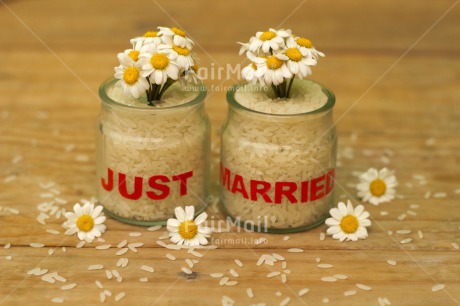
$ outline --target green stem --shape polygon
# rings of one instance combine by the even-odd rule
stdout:
[[[175,80],[173,80],[169,78],[168,78],[167,82],[164,84],[160,92],[159,93],[158,100],[160,100],[164,93],[171,85],[175,83]]]
[[[271,84],[272,89],[277,97],[280,97],[280,94],[278,90],[277,86],[276,86],[272,84],[272,86]]]
[[[286,97],[289,98],[290,98],[290,94],[292,86],[295,76],[294,74],[289,83],[289,85],[287,91],[287,93]]]
[[[286,94],[287,94],[286,90],[286,86],[287,82],[285,80],[284,82],[280,84],[281,89],[282,93],[281,91],[282,98],[286,98]]]

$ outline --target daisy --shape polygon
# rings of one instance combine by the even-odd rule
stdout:
[[[166,54],[162,51],[155,53],[145,52],[140,55],[139,63],[142,68],[142,77],[149,77],[150,81],[155,84],[160,85],[165,84],[169,76],[173,80],[177,80],[179,76],[179,68],[175,62]]]
[[[79,239],[84,240],[88,242],[92,242],[95,237],[99,237],[105,232],[106,228],[104,224],[106,217],[101,213],[103,208],[101,205],[94,207],[94,203],[87,202],[82,206],[78,203],[75,204],[73,208],[73,212],[66,212],[64,216],[68,219],[62,226],[67,229],[64,235],[72,235],[77,233]]]
[[[134,47],[134,45],[140,42],[140,43],[145,44],[153,44],[157,46],[161,44],[162,43],[161,36],[158,31],[146,31],[148,32],[144,33],[142,37],[137,37],[130,40]]]
[[[302,37],[297,37],[289,36],[286,42],[286,46],[289,48],[299,48],[303,55],[316,60],[320,57],[325,57],[324,53],[321,52],[315,49],[315,48],[310,40]]]
[[[143,42],[141,41],[135,41],[137,42],[133,43],[133,47],[134,48],[125,50],[123,53],[118,53],[117,57],[119,60],[121,65],[125,67],[128,67],[134,65],[134,63],[138,61],[139,57],[143,50],[146,46],[143,46]]]
[[[316,65],[317,61],[314,59],[303,55],[299,49],[295,47],[290,47],[285,50],[282,54],[278,55],[278,59],[279,58],[285,61],[289,70],[292,74],[297,76],[301,79],[308,76],[312,74],[310,66]]]
[[[341,241],[356,241],[359,239],[364,239],[368,237],[367,227],[371,226],[371,221],[367,218],[371,215],[365,210],[363,205],[359,205],[354,209],[352,204],[348,199],[347,206],[342,202],[338,202],[338,208],[333,208],[329,211],[332,217],[327,219],[325,222],[328,227],[327,235],[332,235],[332,239],[338,239]]]
[[[194,206],[186,206],[185,209],[181,207],[175,207],[175,214],[176,218],[170,218],[167,222],[167,229],[168,229],[171,242],[181,245],[193,246],[202,245],[207,245],[208,241],[206,238],[210,237],[212,229],[203,225],[207,218],[207,214],[204,212],[194,219],[194,214],[195,210]]]
[[[283,58],[281,54],[273,55],[266,58],[260,57],[254,58],[254,62],[256,63],[257,69],[255,72],[255,76],[259,78],[259,80],[263,80],[265,84],[270,85],[274,85],[276,86],[284,82],[286,78],[291,78],[292,74],[287,67],[286,62],[281,58]]]
[[[130,65],[126,61],[125,63],[115,68],[115,72],[114,77],[120,80],[115,84],[122,87],[125,95],[131,95],[135,98],[139,98],[140,93],[145,92],[150,86],[146,79],[141,76],[141,70],[139,65],[137,62]],[[120,60],[124,60],[128,61],[129,56],[122,56]],[[125,67],[124,64],[128,64]]]
[[[243,78],[249,82],[253,83],[254,84],[259,80],[262,86],[264,86],[264,83],[263,79],[258,79],[260,78],[256,77],[255,73],[257,70],[257,66],[255,62],[253,61],[257,58],[251,52],[247,52],[247,57],[251,60],[251,64],[250,64],[243,68],[241,73]]]
[[[271,28],[267,31],[263,32],[256,32],[256,39],[252,39],[249,43],[249,50],[253,52],[258,52],[260,47],[264,53],[269,53],[270,49],[275,51],[281,48],[285,48],[285,43],[284,38],[291,36],[290,30],[276,30]]]
[[[194,47],[194,43],[191,39],[187,37],[186,32],[181,29],[175,27],[171,28],[163,27],[159,27],[160,31],[159,30],[158,34],[161,35],[164,43],[169,44],[170,44],[171,41],[173,44],[182,48],[186,48],[190,50]]]
[[[200,79],[198,75],[198,70],[199,68],[197,64],[195,63],[194,65],[190,67],[190,69],[185,71],[184,73],[184,77],[179,79],[180,83],[181,81],[182,86],[184,86],[191,83],[194,84],[198,84],[200,83]]]
[[[169,45],[163,44],[158,47],[158,50],[163,50],[164,52],[165,53],[169,55],[169,57],[177,63],[181,69],[188,70],[194,63],[193,58],[191,54],[189,49],[180,47],[181,46],[173,45],[175,44]]]
[[[397,185],[397,180],[392,171],[391,171],[386,168],[379,170],[371,168],[364,173],[359,176],[360,182],[361,183],[357,184],[358,196],[362,198],[363,202],[369,202],[374,205],[379,205],[380,203],[389,202],[395,198],[395,188]]]

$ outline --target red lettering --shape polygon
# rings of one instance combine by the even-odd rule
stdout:
[[[106,183],[104,178],[101,178],[101,184],[103,188],[107,191],[111,191],[112,190],[114,185],[113,174],[113,170],[109,168],[108,169],[108,174],[107,176],[108,182]]]
[[[267,193],[269,192],[271,188],[271,184],[268,182],[256,180],[252,180],[250,181],[251,199],[253,201],[257,201],[258,199],[257,194],[260,194],[263,198],[266,203],[272,203],[272,201]],[[260,185],[262,185],[262,188],[259,188]]]
[[[122,173],[118,173],[118,185],[119,193],[124,197],[128,199],[134,200],[138,200],[142,195],[142,191],[143,179],[144,178],[135,176],[134,179],[134,189],[132,193],[128,193],[127,188],[126,179],[126,175]]]
[[[189,171],[178,175],[174,175],[172,178],[173,181],[175,181],[179,180],[180,182],[180,196],[186,195],[187,193],[187,179],[193,176],[193,171]]]
[[[331,169],[327,174],[326,181],[326,195],[330,193],[333,189],[335,181],[334,176],[335,178],[335,169]]]
[[[148,182],[149,186],[154,189],[160,191],[159,195],[153,191],[150,191],[146,192],[147,195],[150,199],[155,200],[162,200],[168,197],[170,193],[170,189],[169,186],[156,182],[159,180],[164,183],[170,182],[169,178],[167,176],[161,175],[157,175],[150,177],[150,178]]]
[[[243,196],[245,199],[249,199],[248,194],[245,188],[243,179],[241,175],[236,174],[234,178],[233,184],[231,192],[233,193],[240,192]]]
[[[308,191],[309,185],[309,181],[305,181],[301,182],[301,203],[309,202],[308,201],[308,196],[309,192]]]
[[[311,196],[310,201],[314,201],[319,199],[323,197],[326,194],[323,192],[321,192],[324,188],[325,187],[323,183],[323,185],[318,185],[318,183],[320,183],[325,180],[326,176],[327,175],[323,175],[319,177],[311,180]]]
[[[298,202],[296,198],[293,194],[297,189],[297,183],[293,182],[276,182],[275,185],[275,204],[280,204],[282,200],[283,195],[292,203],[296,203]],[[287,187],[287,189],[284,188]]]
[[[222,187],[225,187],[225,185],[230,192],[230,179],[231,173],[229,169],[227,168],[224,169],[224,167],[222,163],[220,165],[220,175]]]

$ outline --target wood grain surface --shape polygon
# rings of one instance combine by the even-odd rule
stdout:
[[[460,251],[454,247],[460,243],[460,108],[458,98],[460,94],[460,4],[455,0],[319,1],[132,1],[72,1],[0,1],[0,270],[0,305],[51,305],[54,298],[60,298],[68,305],[99,304],[101,289],[94,283],[97,279],[113,294],[105,299],[106,304],[135,305],[220,305],[225,295],[239,305],[257,304],[278,305],[289,298],[289,305],[377,305],[385,297],[394,305],[460,305]],[[39,223],[37,204],[51,200],[40,195],[48,192],[39,185],[55,181],[56,196],[68,202],[63,207],[68,209],[80,199],[95,196],[95,124],[100,106],[97,90],[100,83],[112,75],[117,53],[127,48],[129,38],[159,25],[183,27],[197,43],[195,50],[203,66],[210,70],[246,62],[238,54],[237,41],[245,41],[257,31],[270,27],[291,28],[300,35],[309,37],[326,56],[314,70],[312,79],[327,85],[336,93],[337,101],[334,113],[339,135],[339,166],[337,170],[337,201],[355,197],[356,174],[370,167],[388,167],[395,170],[399,183],[397,200],[376,207],[366,203],[373,222],[368,239],[352,243],[341,243],[328,237],[320,241],[320,235],[327,227],[321,226],[306,232],[284,235],[230,232],[213,234],[213,242],[219,248],[199,251],[205,256],[198,258],[184,251],[167,250],[155,243],[165,230],[150,232],[145,229],[108,220],[104,241],[77,248],[78,238],[63,235],[62,218],[48,218],[45,225]],[[237,74],[204,80],[209,89],[206,106],[212,122],[214,148],[219,146],[219,129],[226,115],[225,89],[237,80]],[[66,291],[59,289],[64,283],[48,283],[26,272],[36,267],[57,272],[77,287]],[[261,254],[283,255],[290,273],[284,285],[279,276],[267,279],[267,273],[283,270],[280,261],[271,266],[256,264]],[[123,240],[145,243],[138,251],[116,256],[117,244]],[[180,272],[186,258],[197,260],[192,279]],[[210,273],[223,273],[239,283],[234,286],[219,286],[219,278],[210,277]],[[347,275],[348,279],[325,283],[320,278],[337,274]],[[117,269],[124,280],[106,279],[106,269]],[[208,213],[216,220],[224,218],[220,212],[208,208]],[[121,257],[130,259],[127,268],[116,267]],[[317,268],[317,258],[334,267],[326,269]],[[92,264],[104,264],[103,270],[88,271]],[[154,267],[155,273],[140,270],[142,264]],[[112,244],[108,250],[96,250],[95,245]],[[117,303],[114,296],[124,291],[127,295]],[[33,242],[46,244],[42,249],[29,247]],[[436,284],[445,284],[444,290],[431,291]],[[289,248],[302,248],[303,253],[289,253]],[[254,298],[247,297],[246,288],[253,288]],[[300,298],[298,291],[309,287],[309,292]],[[371,286],[371,291],[359,289],[356,284]],[[166,258],[166,252],[177,256],[175,262]],[[410,234],[397,234],[400,229],[412,230]],[[413,238],[412,243],[400,244],[404,238]],[[245,264],[239,268],[233,260],[237,258]],[[239,277],[230,276],[229,269],[235,269]],[[48,233],[49,229],[60,231],[59,236]],[[219,157],[214,149],[213,168]],[[349,290],[356,290],[356,295],[344,296]],[[129,236],[133,232],[141,232],[141,237]],[[387,264],[387,260],[396,260],[396,266]],[[255,244],[262,236],[267,242]]]

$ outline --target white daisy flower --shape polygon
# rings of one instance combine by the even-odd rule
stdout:
[[[290,30],[276,30],[271,28],[267,31],[263,32],[256,32],[256,39],[251,39],[249,43],[249,50],[256,53],[261,48],[264,53],[269,53],[270,49],[274,51],[285,47],[285,43],[284,39],[291,36]]]
[[[299,49],[295,47],[285,49],[282,54],[277,57],[287,62],[286,63],[288,68],[292,74],[297,76],[301,79],[308,76],[312,74],[310,66],[316,65],[317,61],[314,59],[303,55]]]
[[[132,49],[128,49],[123,52],[118,54],[117,57],[119,60],[121,65],[128,67],[134,65],[135,62],[137,62],[143,46],[143,42],[141,41],[135,41],[137,42],[133,43],[133,47]]]
[[[254,56],[251,52],[247,52],[247,57],[251,60],[251,64],[250,64],[243,68],[241,73],[243,78],[249,82],[253,83],[254,84],[258,81],[260,81],[261,85],[264,86],[264,82],[263,78],[260,78],[256,77],[255,73],[257,70],[257,66],[255,62],[253,61],[258,57]]]
[[[93,203],[87,202],[82,206],[78,203],[75,204],[73,208],[73,212],[66,212],[65,215],[67,221],[63,223],[63,227],[67,229],[64,235],[72,235],[77,233],[79,239],[84,240],[88,242],[92,242],[95,237],[99,237],[105,232],[106,228],[104,224],[106,217],[102,214],[103,207],[99,205],[95,207]]]
[[[164,27],[159,27],[160,31],[158,33],[162,38],[163,42],[169,44],[171,43],[182,48],[186,48],[189,50],[193,49],[194,43],[191,39],[187,37],[186,32],[181,29],[174,27],[170,28]]]
[[[338,202],[338,208],[333,208],[329,211],[332,217],[327,219],[325,222],[329,227],[327,231],[327,235],[332,235],[332,239],[338,239],[341,241],[356,241],[359,239],[364,239],[368,237],[367,227],[371,226],[371,221],[367,218],[371,215],[365,210],[363,205],[359,205],[354,209],[352,204],[348,199],[347,206],[342,202]]]
[[[130,40],[130,41],[133,45],[133,46],[138,43],[141,43],[142,45],[149,44],[153,44],[157,46],[161,44],[162,43],[161,36],[158,31],[146,31],[148,32],[144,33],[142,37],[137,37]]]
[[[141,76],[141,70],[138,63],[133,64],[135,65],[121,65],[115,68],[115,72],[114,77],[120,80],[115,84],[122,87],[125,95],[131,95],[135,98],[139,98],[140,94],[146,91],[150,86],[146,79]],[[122,56],[121,60],[130,60],[129,56]]]
[[[284,82],[286,78],[291,78],[292,74],[287,67],[286,62],[282,59],[280,59],[284,57],[280,54],[276,55],[273,55],[266,58],[260,57],[254,58],[257,68],[255,75],[257,77],[267,85],[278,85]]]
[[[177,63],[181,69],[186,70],[193,66],[194,63],[193,58],[191,54],[189,49],[174,45],[175,44],[169,45],[163,44],[159,46],[158,45],[158,50],[162,50],[165,53],[169,55],[169,57]]]
[[[189,68],[191,69],[189,69],[184,72],[184,76],[181,78],[179,78],[179,81],[183,87],[189,84],[199,84],[201,80],[200,79],[198,75],[198,65],[195,63],[194,65]]]
[[[142,68],[142,77],[149,77],[150,82],[160,85],[165,84],[168,78],[168,77],[174,80],[177,80],[179,76],[179,68],[172,58],[170,57],[162,51],[156,53],[152,53],[148,52],[140,54],[139,64]]]
[[[393,172],[385,168],[379,170],[371,168],[364,173],[359,176],[360,181],[361,182],[357,184],[358,196],[362,198],[363,202],[369,202],[374,205],[379,205],[380,203],[389,202],[395,198],[395,188],[398,184]]]
[[[302,54],[303,55],[316,60],[320,57],[325,57],[324,53],[321,52],[315,49],[315,48],[310,40],[302,37],[297,37],[289,36],[286,42],[286,46],[289,48],[299,48]]]
[[[175,207],[175,214],[176,218],[170,218],[167,222],[167,229],[168,229],[171,242],[181,245],[193,246],[202,245],[207,245],[208,243],[207,237],[209,239],[212,229],[203,225],[207,218],[207,214],[204,212],[202,213],[194,219],[195,210],[194,206],[186,206],[185,210],[181,207]]]

